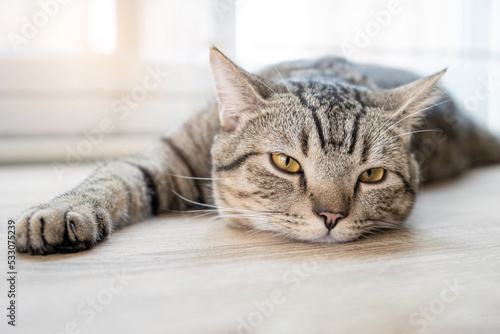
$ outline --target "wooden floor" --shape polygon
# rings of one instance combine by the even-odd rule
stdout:
[[[0,293],[3,297],[1,333],[290,333],[500,333],[500,165],[475,170],[458,180],[426,188],[421,195],[405,229],[387,232],[351,243],[331,245],[293,242],[265,233],[254,233],[227,227],[222,221],[196,217],[192,214],[166,215],[119,230],[93,250],[71,255],[32,256],[18,255],[18,310],[17,327],[14,331],[6,324],[7,286],[3,277]],[[0,167],[1,254],[6,257],[6,223],[28,206],[47,199],[81,180],[89,170],[88,166],[56,172],[51,165],[42,166]]]

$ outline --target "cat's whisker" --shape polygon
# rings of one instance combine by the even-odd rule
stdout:
[[[251,235],[265,235],[265,237],[272,237],[274,238],[280,236],[280,232],[276,231],[271,231],[267,229],[246,229],[245,232],[246,234]],[[274,232],[272,233],[265,233],[265,234],[262,232]]]
[[[216,212],[209,212],[205,213],[198,213],[194,216],[197,218],[200,218],[212,215],[213,217],[214,215],[214,217],[218,215],[218,213]]]
[[[276,71],[282,80],[285,86],[289,93],[289,94],[293,96],[293,95],[287,84],[285,80],[281,74],[275,66],[273,66]],[[294,103],[297,114],[299,109],[296,101],[295,100],[293,101]]]
[[[398,111],[397,111],[391,115],[391,117],[386,120],[375,132],[377,133],[389,122],[398,114]],[[383,105],[382,104],[381,110],[383,111],[385,106],[389,99],[391,95],[394,90],[395,89],[391,89],[386,98]]]
[[[391,137],[384,140],[378,143],[381,144],[382,144],[394,138],[399,137],[405,135],[413,134],[417,133],[430,132],[443,132],[443,130],[441,129],[432,129],[428,130],[422,130],[412,131],[397,135]]]
[[[250,220],[255,221],[269,222],[269,219],[265,217],[252,216],[244,215],[220,215],[217,217],[222,219],[231,218],[239,218],[246,219]]]
[[[229,215],[218,215],[209,219],[208,222],[211,222],[218,219],[237,218],[247,219],[252,221],[253,222],[258,222],[260,221],[267,222],[270,220],[267,218],[255,215],[250,215],[246,214],[246,215],[235,214],[231,214]]]
[[[231,179],[229,178],[220,178],[202,177],[195,177],[180,175],[174,174],[170,174],[168,175],[173,176],[178,178],[187,179],[198,180],[202,180],[211,181],[216,180]]]
[[[261,213],[274,213],[276,212],[270,211],[252,210],[248,209],[230,208],[219,207],[214,205],[207,204],[191,200],[183,196],[178,193],[173,189],[170,190],[177,196],[187,202],[193,204],[205,207],[209,207],[220,211],[223,210],[230,210],[246,212]]]
[[[381,108],[381,110],[383,110],[391,95],[394,90],[395,89],[390,89],[390,90],[387,97],[386,98]]]
[[[217,206],[203,203],[191,200],[183,196],[178,193],[173,189],[170,190],[177,196],[183,200],[189,203],[201,206],[215,208],[213,209],[217,209]]]
[[[226,218],[227,217],[222,216],[218,214],[212,217],[208,217],[206,220],[207,223],[210,223],[218,220],[222,220]]]
[[[222,219],[221,217],[217,215],[217,216],[212,217],[205,220],[207,221],[204,222],[208,223],[211,223],[217,220]]]
[[[401,223],[397,221],[381,220],[369,220],[376,223],[377,225],[373,227],[370,227],[373,229],[370,231],[374,232],[378,232],[381,229],[392,229],[399,228],[401,227]]]
[[[221,208],[223,207],[216,209],[211,209],[203,210],[205,209],[189,210],[167,210],[171,212],[190,213],[210,212],[219,213],[217,212],[232,211],[236,211],[256,213],[260,213],[270,215],[273,213],[267,212],[262,212],[255,210],[242,209],[234,208]]]
[[[242,218],[257,217],[264,219],[265,218],[267,222],[272,215],[271,213],[256,213],[251,210],[248,214],[244,211],[238,213],[239,209],[221,209],[217,210],[198,210],[176,211],[171,212],[179,212],[184,213],[195,214],[194,217],[199,218],[212,215],[214,216],[213,219],[221,219],[231,217],[238,217]],[[236,211],[236,213],[222,214],[220,212],[233,212]]]
[[[217,215],[218,213],[218,211],[214,209],[210,210],[166,210],[166,211],[174,213],[187,214],[191,215],[196,218],[201,218],[210,215]]]
[[[257,210],[245,209],[237,208],[233,208],[219,207],[219,211],[237,211],[254,213],[267,214],[277,214],[278,212],[273,211]]]
[[[211,213],[216,213],[219,211],[215,209],[210,209],[208,210],[167,210],[165,211],[176,213]]]
[[[394,123],[390,126],[375,139],[375,141],[376,141],[388,131],[392,128],[406,119],[418,113],[420,113],[424,111],[434,107],[448,102],[452,100],[450,99],[434,104],[427,107],[419,110],[408,115],[404,117],[398,121]]]
[[[226,214],[219,214],[222,216],[239,215],[243,216],[244,215],[251,216],[255,216],[268,217],[272,215],[273,214],[265,213],[252,212],[248,213],[232,213],[230,212]],[[232,210],[221,210],[224,211],[234,211]]]

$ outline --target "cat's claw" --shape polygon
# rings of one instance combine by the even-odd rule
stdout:
[[[17,220],[16,227],[16,247],[18,252],[25,253],[29,253],[33,255],[44,255],[54,253],[71,253],[85,250],[104,238],[109,232],[109,215],[102,210],[98,210],[98,214],[85,214],[85,208],[80,208],[79,212],[72,208],[66,206],[50,205],[42,205],[31,209],[26,212]]]

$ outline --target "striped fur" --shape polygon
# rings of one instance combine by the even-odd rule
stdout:
[[[399,226],[410,213],[421,182],[440,180],[460,173],[475,165],[500,161],[500,145],[497,140],[464,117],[445,92],[437,94],[436,82],[443,73],[421,79],[408,72],[368,65],[353,64],[343,59],[331,57],[317,60],[282,63],[254,75],[244,71],[229,60],[214,48],[211,57],[218,101],[197,114],[180,128],[164,136],[143,153],[101,166],[80,185],[46,203],[27,210],[17,221],[17,250],[34,254],[82,251],[102,240],[114,230],[129,223],[172,210],[188,210],[194,207],[215,209],[231,224],[242,227],[273,231],[294,239],[318,242],[341,242],[354,240],[374,230]],[[301,172],[296,174],[285,173],[273,165],[270,154],[281,153],[293,157],[301,166]],[[358,183],[358,175],[375,166],[388,170],[383,180],[375,184]],[[343,216],[330,231],[317,212],[340,212]],[[440,132],[410,132],[436,129]]]

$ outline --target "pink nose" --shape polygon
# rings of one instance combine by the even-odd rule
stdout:
[[[340,213],[328,212],[319,212],[318,214],[324,218],[324,223],[326,227],[328,230],[332,230],[337,224],[339,220],[345,217],[344,214]]]

